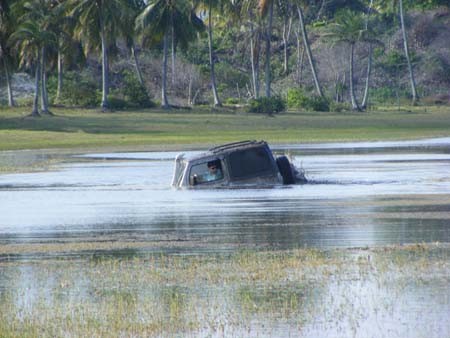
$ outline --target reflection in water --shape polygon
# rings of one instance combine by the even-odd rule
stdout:
[[[38,322],[43,320],[38,313],[61,319],[68,326],[45,332],[44,336],[59,336],[66,330],[76,336],[87,335],[60,318],[68,315],[73,322],[89,324],[86,320],[103,324],[102,314],[118,324],[108,332],[130,332],[121,318],[135,318],[136,333],[150,322],[162,336],[176,336],[181,332],[207,336],[218,332],[226,336],[332,336],[339,331],[341,336],[442,337],[450,334],[446,317],[449,312],[450,282],[448,278],[448,250],[435,262],[424,253],[423,263],[415,259],[409,270],[410,256],[404,261],[388,254],[380,266],[372,265],[374,258],[364,249],[394,244],[450,242],[450,153],[450,139],[431,142],[348,145],[294,146],[286,147],[295,158],[295,164],[304,168],[311,184],[266,189],[204,190],[175,190],[169,187],[176,153],[102,154],[73,157],[70,162],[55,167],[51,171],[0,176],[0,301],[3,324],[32,317]],[[342,261],[327,261],[317,258],[314,264],[302,262],[309,269],[301,278],[292,271],[301,270],[300,265],[282,272],[265,260],[252,262],[258,269],[236,268],[241,273],[228,280],[224,269],[232,263],[214,261],[215,254],[227,256],[247,250],[269,253],[308,247],[324,249],[341,248]],[[166,257],[179,257],[174,269],[164,268]],[[354,253],[345,250],[357,247],[364,260],[355,262]],[[40,324],[36,322],[37,331],[21,332],[28,336],[39,335]],[[212,261],[195,262],[197,253]],[[161,259],[138,260],[149,255]],[[192,276],[193,283],[183,280]],[[0,332],[5,328],[0,319]],[[272,275],[270,283],[265,278]]]

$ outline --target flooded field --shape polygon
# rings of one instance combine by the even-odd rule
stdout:
[[[450,307],[450,138],[423,141],[274,146],[275,151],[292,155],[295,164],[305,170],[310,183],[296,186],[281,186],[268,189],[200,190],[175,190],[170,187],[175,152],[154,152],[56,155],[48,153],[15,152],[0,154],[0,161],[17,161],[21,163],[51,162],[50,170],[0,175],[0,335],[57,336],[123,336],[248,336],[437,337],[450,336],[450,325],[447,319]],[[49,323],[46,319],[55,317],[58,321]]]

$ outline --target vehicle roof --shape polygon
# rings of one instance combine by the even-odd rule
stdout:
[[[255,147],[260,146],[267,146],[266,141],[246,140],[244,141],[234,142],[218,146],[211,148],[206,152],[199,154],[193,156],[188,159],[190,161],[200,159],[205,157],[214,156],[218,156],[226,154],[234,151],[238,149],[243,149]]]
[[[209,151],[215,154],[224,152],[228,152],[234,150],[238,148],[243,148],[252,147],[256,145],[264,145],[268,144],[264,141],[248,140],[244,140],[246,141],[242,141],[230,143],[214,147],[209,149]]]

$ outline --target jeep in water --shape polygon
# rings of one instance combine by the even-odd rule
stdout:
[[[285,184],[306,183],[306,179],[303,172],[296,169],[286,156],[280,156],[275,158],[266,141],[242,141],[218,146],[210,149],[204,153],[187,158],[184,154],[179,154],[175,160],[175,168],[172,182],[172,186],[180,188],[206,188],[250,186],[264,186],[280,184]]]

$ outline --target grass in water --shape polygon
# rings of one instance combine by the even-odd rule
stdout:
[[[352,335],[364,336],[365,321],[378,320],[378,333],[386,333],[384,325],[401,320],[402,328],[413,329],[417,323],[407,317],[404,311],[412,304],[422,310],[420,333],[436,336],[443,330],[450,329],[448,324],[436,322],[436,313],[428,312],[430,304],[446,313],[450,306],[448,298],[442,297],[442,293],[449,295],[450,247],[436,244],[403,246],[366,249],[342,249],[328,250],[302,249],[287,251],[242,251],[230,253],[178,256],[180,255],[156,254],[122,258],[107,256],[73,259],[43,259],[36,261],[1,261],[0,266],[0,337],[7,337],[138,337],[153,336],[174,337],[222,335],[227,336],[261,336],[339,332],[344,336]]]

